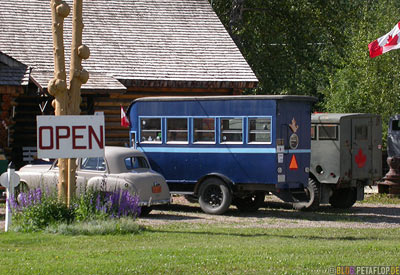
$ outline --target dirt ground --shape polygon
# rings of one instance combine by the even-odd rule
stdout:
[[[370,204],[356,203],[352,208],[345,210],[334,209],[329,206],[322,206],[318,212],[303,212],[292,209],[290,205],[279,201],[279,199],[267,197],[264,207],[258,211],[253,213],[242,213],[233,206],[223,215],[210,215],[203,213],[197,203],[189,203],[182,197],[173,197],[173,203],[167,206],[157,207],[151,212],[149,216],[139,218],[138,222],[142,225],[155,227],[179,223],[204,224],[219,224],[220,226],[237,228],[246,227],[275,228],[321,227],[348,228],[400,228],[400,204]],[[5,208],[0,208],[0,230],[4,231]]]

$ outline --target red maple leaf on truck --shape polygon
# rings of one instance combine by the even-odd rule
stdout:
[[[355,162],[357,163],[358,167],[359,168],[365,167],[363,166],[365,165],[367,158],[365,154],[364,156],[362,149],[360,148],[357,155],[355,157]]]

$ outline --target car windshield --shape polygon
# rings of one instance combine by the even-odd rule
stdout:
[[[104,158],[100,157],[95,157],[93,158],[83,158],[81,164],[80,168],[83,170],[90,170],[101,171],[105,171],[105,162]]]
[[[125,164],[127,169],[130,170],[138,169],[143,168],[149,168],[149,165],[147,161],[144,157],[127,157],[129,158],[125,158]]]

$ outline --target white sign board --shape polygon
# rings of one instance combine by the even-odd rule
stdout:
[[[104,115],[96,115],[94,116],[37,116],[37,148],[38,158],[68,158],[91,157],[104,157],[105,136]]]

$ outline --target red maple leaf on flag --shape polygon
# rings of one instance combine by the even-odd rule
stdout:
[[[384,45],[387,46],[393,46],[398,44],[398,35],[396,35],[392,37],[390,34],[386,44]]]
[[[365,164],[367,159],[366,155],[364,155],[361,148],[360,148],[357,155],[355,157],[355,161],[357,164],[358,168],[360,168],[364,167]]]

